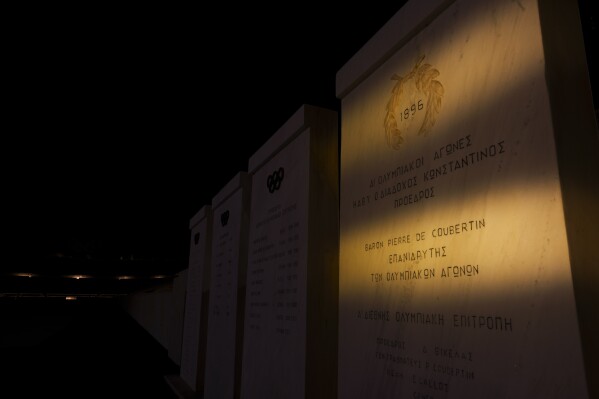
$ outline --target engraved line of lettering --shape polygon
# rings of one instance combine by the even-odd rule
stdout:
[[[430,325],[444,325],[444,315],[442,314],[427,313],[415,312],[403,312],[397,311],[395,314],[395,321],[399,323],[421,324]]]
[[[375,179],[371,179],[370,184],[370,188],[373,188],[375,185],[375,180],[379,185],[389,181],[398,178],[403,175],[416,170],[424,165],[424,157],[420,157],[416,159],[399,166],[395,169],[386,172],[380,175]]]
[[[453,314],[453,327],[477,329],[484,329],[502,331],[512,332],[512,328],[513,326],[511,318],[496,316],[473,315]]]
[[[414,194],[409,194],[402,197],[394,200],[393,208],[398,208],[402,206],[406,206],[412,204],[416,204],[423,200],[433,198],[435,197],[434,186],[430,186],[430,187],[423,189]]]
[[[385,198],[386,196],[393,195],[400,193],[409,189],[417,186],[417,176],[413,176],[401,181],[391,186],[387,186],[374,194],[374,199],[376,200]]]
[[[446,257],[446,246],[440,247],[432,247],[425,250],[408,251],[403,253],[394,253],[388,255],[388,263],[390,264],[402,262],[417,261],[429,259],[433,258]]]
[[[433,379],[428,378],[415,375],[413,375],[412,382],[419,385],[424,386],[433,390],[447,393],[449,385],[448,383],[440,382]]]
[[[423,368],[422,362],[420,359],[416,359],[409,356],[396,355],[392,353],[379,351],[375,351],[375,358],[381,360],[385,360],[394,363],[409,367],[416,368]]]
[[[468,264],[469,265],[453,266],[449,266],[442,268],[441,277],[455,277],[453,278],[462,277],[471,277],[479,274],[479,264],[474,265]]]
[[[447,348],[436,346],[434,346],[434,350],[433,352],[435,356],[440,357],[444,357],[450,359],[458,359],[470,361],[473,361],[472,356],[472,352],[468,351],[458,351],[452,348]]]
[[[475,376],[474,371],[440,364],[434,363],[432,365],[432,369],[435,373],[449,375],[447,376],[458,377],[468,380],[474,380]]]
[[[358,318],[363,318],[364,320],[383,321],[390,321],[390,314],[389,310],[367,310],[363,312],[361,311],[358,312]]]
[[[402,272],[397,272],[399,275],[399,280],[403,281],[410,280],[430,279],[435,277],[435,268],[423,268],[425,269],[413,270],[406,270]],[[389,282],[389,277],[388,280]]]
[[[392,348],[396,348],[399,349],[404,350],[406,349],[405,345],[405,341],[391,338],[380,337],[376,337],[376,344]]]
[[[364,247],[366,252],[371,251],[377,249],[382,249],[384,246],[384,242],[382,241],[378,241],[370,243],[365,243],[365,245]]]
[[[353,201],[353,208],[358,208],[363,207],[370,203],[370,198],[369,194],[358,199]]]
[[[453,154],[453,153],[471,146],[471,142],[470,135],[460,138],[454,142],[439,148],[439,150],[435,152],[434,156],[434,160],[440,159],[445,155],[449,155]]]
[[[471,220],[466,222],[462,222],[454,224],[447,226],[437,227],[432,229],[431,232],[432,237],[436,238],[439,237],[454,235],[466,232],[483,229],[486,227],[486,222],[484,218],[476,220]]]
[[[427,182],[456,171],[466,167],[471,166],[490,157],[494,157],[500,154],[504,154],[505,150],[504,145],[505,141],[501,141],[491,145],[475,152],[470,153],[460,159],[449,161],[435,168],[433,168],[423,172],[423,181]]]

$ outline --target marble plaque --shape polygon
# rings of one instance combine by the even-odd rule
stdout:
[[[456,1],[410,1],[337,75],[338,96],[342,99],[339,313],[339,398],[473,398],[588,397],[566,229],[550,97],[546,77],[546,62],[537,1],[460,0]]]
[[[293,115],[249,161],[249,172],[252,177],[252,189],[246,294],[241,398],[330,398],[336,396],[336,360],[338,215],[337,162],[338,145],[337,112],[305,105]]]
[[[244,290],[247,265],[247,249],[250,187],[248,173],[241,172],[228,183],[212,200],[213,215],[211,268],[205,380],[204,397],[208,399],[215,398],[230,398],[239,397],[242,341],[243,335],[243,317],[245,294]]]
[[[211,234],[212,230],[212,212],[210,206],[204,206],[190,221],[190,245],[187,287],[182,345],[180,376],[191,389],[200,393],[203,389],[204,368],[206,344],[207,318],[207,311],[203,310],[206,304],[201,303],[204,292],[208,292],[210,277]]]

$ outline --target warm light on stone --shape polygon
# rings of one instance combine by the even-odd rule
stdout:
[[[560,387],[573,397],[586,397],[586,387],[573,290],[551,112],[545,77],[545,65],[537,2],[461,0],[449,6],[342,98],[339,372],[339,398],[445,397],[451,398],[500,396],[511,397],[549,397]],[[399,38],[377,38],[391,41]]]

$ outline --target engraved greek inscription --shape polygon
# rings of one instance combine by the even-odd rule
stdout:
[[[387,368],[386,370],[386,374],[388,377],[397,378],[403,379],[403,373],[394,369],[390,368]]]
[[[435,399],[435,397],[431,395],[423,393],[416,391],[414,391],[412,397],[415,399]]]
[[[462,378],[466,380],[475,380],[475,375],[474,371],[453,366],[445,364],[441,364],[433,363],[432,368],[433,372],[446,375],[453,377],[458,377]]]
[[[413,160],[409,161],[404,164],[397,166],[396,168],[383,173],[374,179],[371,179],[370,187],[373,188],[375,182],[380,185],[403,176],[405,174],[413,172],[424,165],[424,157],[420,157]]]
[[[431,181],[464,168],[472,166],[481,162],[489,158],[493,158],[501,154],[505,154],[505,141],[502,140],[465,155],[458,159],[452,159],[443,164],[425,171],[423,173],[423,181],[426,182]]]
[[[435,268],[423,268],[425,269],[411,270],[407,270],[398,273],[399,276],[399,280],[413,280],[430,279],[435,277]]]
[[[376,341],[377,345],[403,350],[405,350],[405,341],[396,339],[387,338],[381,337],[377,337]]]
[[[383,360],[388,362],[397,364],[406,367],[417,369],[424,369],[424,363],[419,359],[414,358],[410,356],[406,356],[385,351],[381,351],[377,350],[375,353],[375,358],[379,360]]]
[[[382,199],[388,196],[397,194],[417,186],[418,185],[417,180],[417,176],[413,176],[409,178],[401,181],[393,185],[385,187],[378,192],[378,195],[375,195],[375,200]]]
[[[449,359],[457,359],[469,361],[473,361],[472,356],[472,352],[468,351],[459,351],[455,349],[443,347],[435,346],[433,352],[436,357],[441,357]]]
[[[430,259],[435,258],[446,257],[446,246],[440,247],[432,247],[427,249],[421,250],[411,251],[407,251],[403,253],[393,253],[388,255],[388,263],[391,264],[403,262],[411,262]]]
[[[442,268],[441,277],[455,277],[453,278],[462,277],[470,277],[475,276],[479,274],[479,265],[473,265],[469,264],[467,265],[453,266],[449,266]]]
[[[370,197],[371,196],[367,195],[353,201],[353,208],[358,208],[363,207],[370,203]]]
[[[434,156],[434,160],[439,159],[446,155],[450,155],[454,153],[464,149],[472,145],[471,140],[471,136],[467,134],[467,136],[460,138],[453,142],[441,147],[435,152]]]
[[[413,324],[434,325],[444,325],[444,315],[440,314],[415,312],[405,312],[397,311],[395,314],[395,321],[399,323]]]
[[[367,311],[364,311],[364,318],[365,320],[386,321],[390,321],[390,314],[389,310],[371,310]]]
[[[421,376],[413,374],[412,379],[413,383],[433,390],[447,393],[449,388],[449,383],[439,381],[434,379]]]
[[[509,332],[513,332],[513,326],[512,319],[508,317],[485,315],[473,315],[453,314],[453,327],[460,328],[464,328],[484,330],[504,331]]]
[[[435,197],[434,186],[432,186],[421,190],[414,194],[410,194],[394,200],[394,208],[398,208],[402,206],[405,206],[413,204],[417,204],[423,200],[429,199]]]

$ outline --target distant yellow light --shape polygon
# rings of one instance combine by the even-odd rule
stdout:
[[[30,278],[36,275],[32,274],[33,273],[14,273],[13,275],[17,277],[26,277]]]
[[[75,296],[66,296],[65,298],[67,301],[72,300],[77,300],[77,297]]]
[[[69,278],[80,280],[78,279],[84,279],[91,278],[91,276],[87,275],[69,275],[64,277]]]

